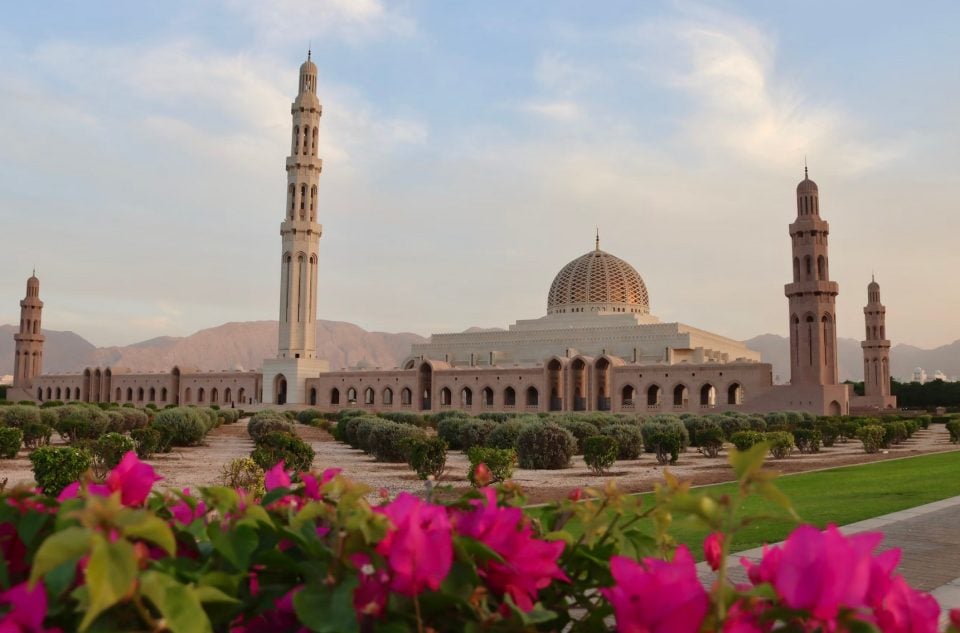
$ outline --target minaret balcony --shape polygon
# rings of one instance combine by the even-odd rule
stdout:
[[[309,155],[297,154],[286,158],[286,166],[287,170],[299,168],[315,169],[317,172],[321,172],[323,161],[317,157]]]
[[[809,280],[805,281],[790,283],[785,285],[785,296],[822,294],[823,295],[835,295],[839,294],[839,287],[837,282]]]

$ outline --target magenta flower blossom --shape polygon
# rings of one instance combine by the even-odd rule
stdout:
[[[353,603],[358,617],[369,616],[376,618],[381,617],[385,612],[389,598],[390,575],[385,570],[376,568],[367,554],[359,552],[350,557],[351,562],[359,573],[359,586],[354,590]]]
[[[891,582],[881,604],[876,607],[876,622],[883,633],[937,633],[937,629],[940,612],[940,606],[931,595],[911,588],[902,577],[896,575]]]
[[[76,498],[79,494],[81,489],[81,482],[75,481],[64,488],[56,500],[61,503],[70,499]],[[111,494],[111,490],[106,485],[91,483],[84,488],[87,495],[107,497]]]
[[[304,486],[303,492],[306,497],[313,500],[318,500],[322,499],[321,487],[330,481],[343,470],[339,468],[330,468],[323,471],[319,480],[313,474],[305,472],[301,473],[300,477],[303,482]]]
[[[698,633],[709,606],[709,597],[698,579],[693,558],[686,546],[679,546],[672,562],[648,558],[639,563],[626,557],[618,556],[611,557],[610,568],[616,585],[601,590],[614,609],[618,630],[622,633]]]
[[[722,553],[723,541],[724,535],[719,532],[713,532],[704,541],[703,546],[705,559],[711,568],[715,571],[719,570]]]
[[[291,484],[291,479],[289,474],[285,469],[284,461],[282,460],[264,474],[264,482],[265,490],[269,492],[274,489],[282,487],[289,488]]]
[[[207,509],[205,502],[201,500],[197,501],[195,507],[192,507],[184,498],[170,508],[173,518],[185,526],[202,517],[206,515]],[[189,488],[184,488],[182,492],[187,497],[191,497]]]
[[[47,613],[47,596],[43,582],[38,582],[31,591],[27,582],[11,587],[11,588],[0,595],[0,604],[9,604],[11,608],[7,614],[0,620],[0,633],[60,633],[60,628],[44,628],[43,623]]]
[[[277,633],[281,632],[302,633],[309,633],[309,629],[301,625],[294,609],[293,598],[302,587],[302,585],[292,589],[286,594],[275,601],[273,610],[262,613],[244,622],[234,622],[230,629],[230,633]]]
[[[386,537],[377,546],[376,551],[386,558],[391,576],[391,589],[407,596],[417,595],[426,589],[437,590],[451,569],[453,552],[451,526],[444,507],[431,505],[404,491],[394,501],[375,510],[390,518],[392,526]]]
[[[455,516],[455,524],[458,533],[482,542],[503,558],[503,562],[492,560],[482,563],[479,572],[491,589],[501,594],[508,594],[520,609],[527,612],[532,609],[540,590],[546,587],[554,580],[569,581],[567,577],[559,567],[557,561],[564,548],[563,541],[545,541],[534,538],[531,527],[526,523],[521,509],[497,507],[495,490],[486,488],[481,491],[486,496],[487,502],[473,501],[473,511],[460,513]]]
[[[139,460],[134,451],[129,451],[124,456],[121,461],[108,475],[105,482],[108,489],[112,492],[120,492],[122,504],[126,506],[141,506],[149,495],[154,483],[162,479],[151,466]]]

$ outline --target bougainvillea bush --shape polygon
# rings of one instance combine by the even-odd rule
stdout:
[[[894,550],[876,554],[880,534],[845,536],[834,528],[798,527],[781,546],[767,548],[760,563],[746,565],[751,583],[738,587],[727,581],[729,544],[736,532],[756,519],[742,515],[742,503],[750,494],[761,494],[790,508],[761,467],[766,445],[730,457],[740,481],[738,493],[714,499],[668,476],[648,508],[610,485],[604,490],[575,491],[568,499],[531,515],[522,510],[523,497],[516,485],[483,486],[453,502],[443,503],[407,493],[369,503],[370,491],[332,469],[317,473],[291,473],[280,463],[265,473],[263,497],[228,487],[158,492],[156,472],[130,451],[101,483],[86,479],[67,486],[56,498],[22,486],[1,493],[0,516],[2,632],[113,631],[276,633],[291,631],[349,632],[438,631],[619,631],[659,633],[802,631],[882,631],[919,633],[936,631],[939,608],[930,596],[912,589],[893,570],[899,554]],[[698,579],[691,552],[671,539],[668,528],[676,516],[692,516],[714,529],[703,545],[705,558],[717,570],[718,580],[707,588]],[[953,613],[953,631],[958,629],[960,613]]]

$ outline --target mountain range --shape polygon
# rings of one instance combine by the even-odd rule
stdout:
[[[45,330],[44,371],[48,373],[77,372],[88,366],[115,366],[144,371],[164,371],[175,365],[206,370],[229,369],[259,369],[263,359],[275,356],[278,330],[276,321],[230,322],[184,337],[159,337],[126,346],[96,347],[75,332]],[[332,369],[356,367],[375,368],[397,367],[409,353],[412,344],[426,342],[425,337],[412,333],[371,332],[351,323],[332,321],[317,321],[318,355],[330,361]],[[930,373],[938,369],[950,376],[960,375],[960,340],[934,349],[925,349],[903,344],[895,345],[891,351],[892,376],[900,379],[910,376],[916,367],[922,367]],[[760,352],[765,362],[771,362],[776,382],[785,382],[789,376],[789,347],[787,338],[773,334],[765,334],[744,341],[748,347]],[[862,380],[862,358],[860,344],[857,340],[841,338],[838,342],[839,373],[843,379]],[[15,325],[0,325],[0,375],[12,372]],[[479,328],[471,328],[466,331],[492,331]]]

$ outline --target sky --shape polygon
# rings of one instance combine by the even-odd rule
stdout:
[[[0,323],[17,323],[27,276],[36,265],[47,329],[74,331],[99,345],[127,344],[163,335],[180,336],[231,321],[276,319],[291,103],[308,46],[319,69],[321,136],[319,317],[381,331],[450,332],[473,326],[498,327],[545,314],[549,283],[565,263],[592,249],[596,226],[603,249],[631,263],[646,281],[653,314],[739,339],[788,331],[783,285],[792,274],[788,225],[796,215],[794,191],[806,161],[820,188],[821,216],[830,222],[831,276],[839,283],[838,334],[860,339],[867,284],[874,273],[881,286],[893,342],[932,347],[959,339],[960,199],[960,3],[945,1],[663,2],[449,2],[358,0],[76,2],[8,4],[0,12]]]

